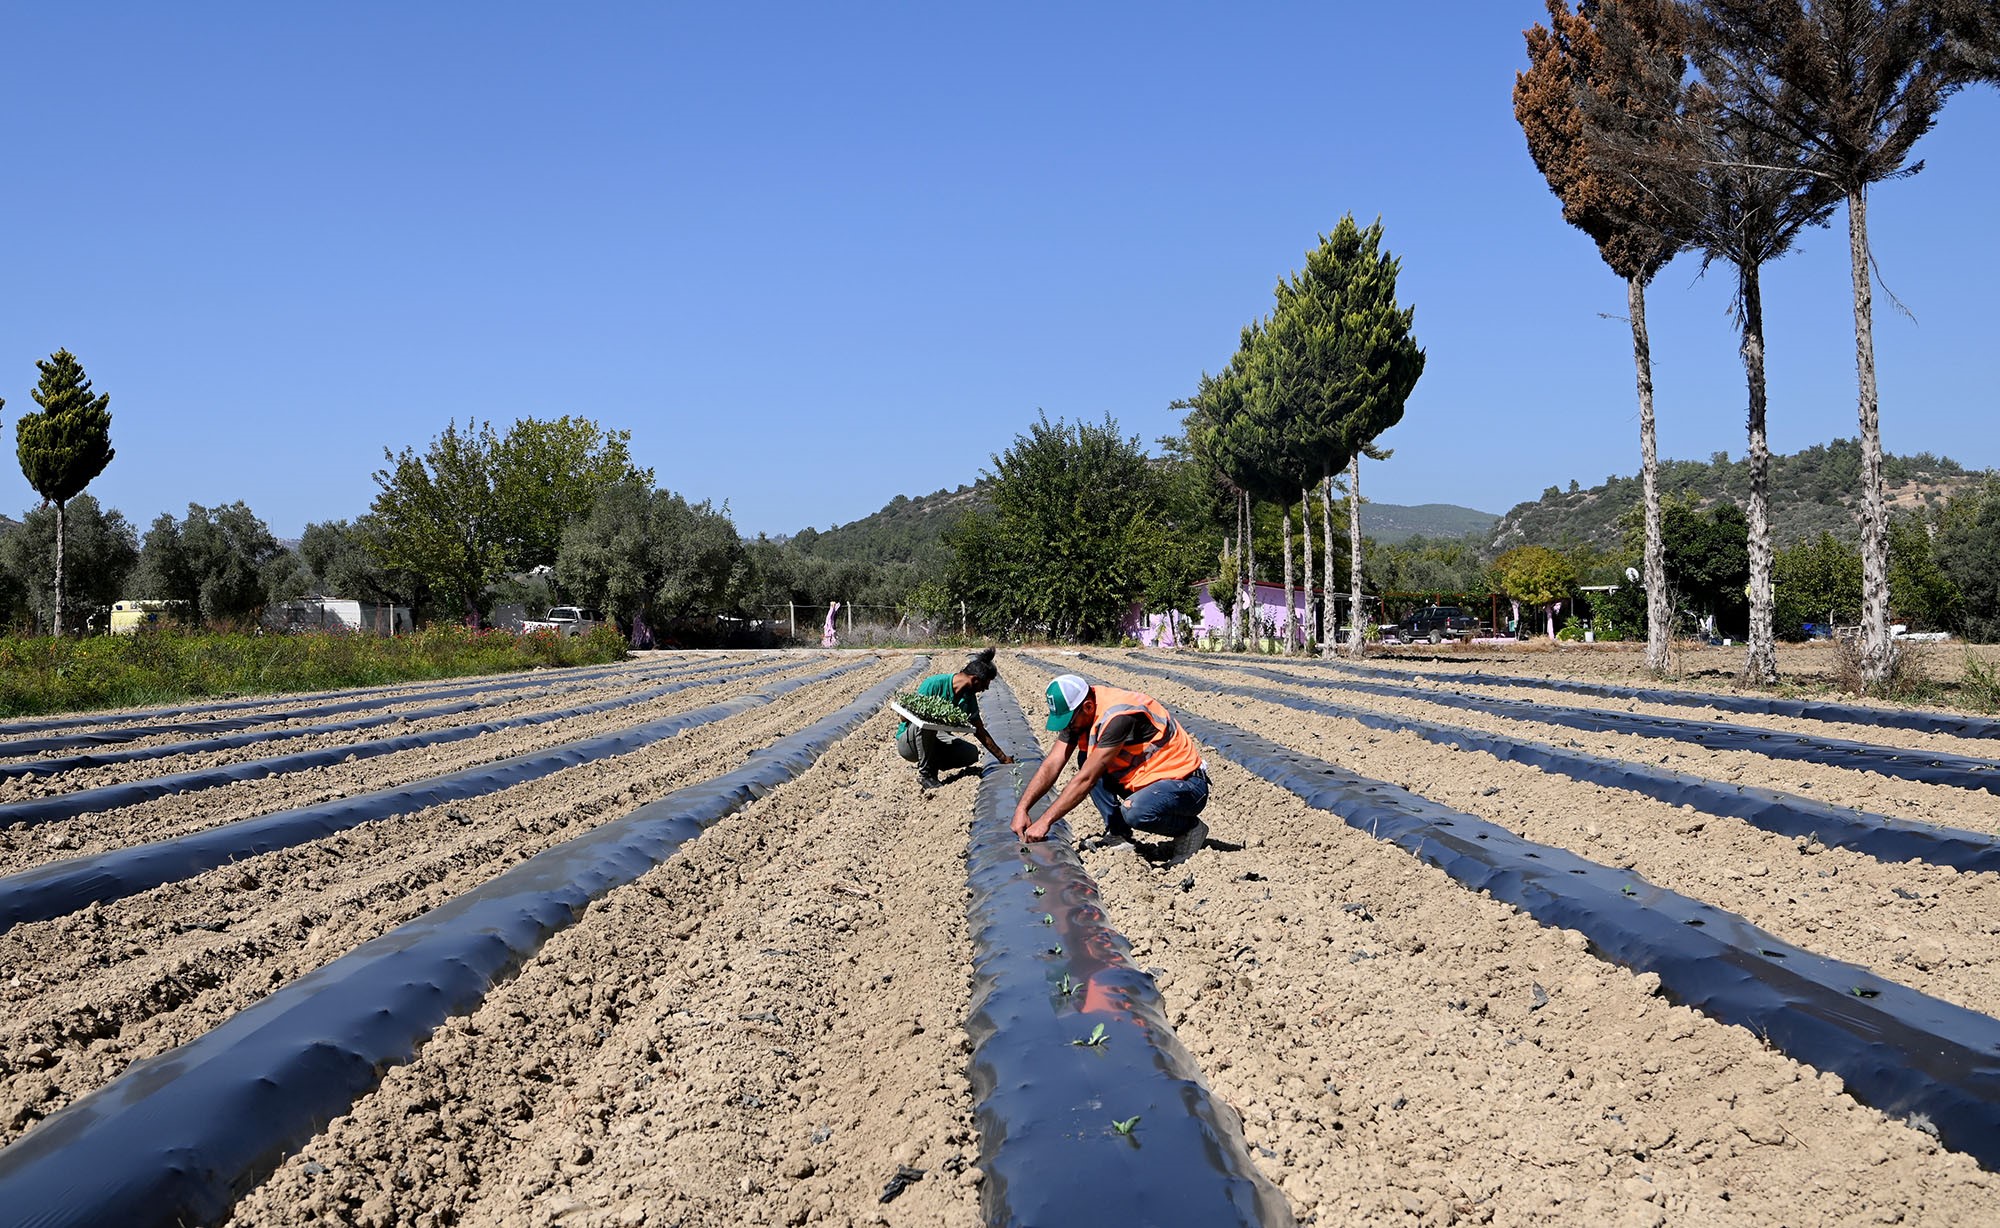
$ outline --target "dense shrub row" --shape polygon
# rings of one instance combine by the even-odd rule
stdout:
[[[615,628],[600,628],[585,636],[567,640],[545,632],[472,631],[453,623],[436,623],[415,634],[392,638],[322,631],[289,635],[222,634],[169,628],[133,636],[101,636],[85,638],[0,637],[0,716],[172,703],[186,699],[330,689],[616,661],[625,655],[625,643]]]

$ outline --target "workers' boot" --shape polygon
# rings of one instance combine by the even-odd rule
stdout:
[[[1188,860],[1192,855],[1204,847],[1208,834],[1208,826],[1198,818],[1187,831],[1173,838],[1170,856],[1165,865],[1169,867],[1177,866]]]

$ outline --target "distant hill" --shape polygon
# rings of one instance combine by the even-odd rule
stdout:
[[[917,562],[930,574],[929,562],[948,563],[949,550],[942,542],[943,535],[965,512],[988,509],[990,480],[982,478],[976,483],[912,498],[899,495],[877,513],[821,531],[806,529],[790,539],[801,551],[834,561],[858,561],[874,563]],[[1364,502],[1363,525],[1365,535],[1381,544],[1396,544],[1418,535],[1433,538],[1453,538],[1490,531],[1500,518],[1495,514],[1455,505],[1437,503],[1412,506]]]
[[[912,498],[899,494],[881,510],[851,522],[824,530],[804,529],[789,539],[800,551],[832,561],[878,563],[918,563],[925,574],[941,571],[950,558],[942,536],[966,511],[983,510],[990,504],[986,493],[989,483],[983,478],[979,482]]]
[[[1826,530],[1851,541],[1859,538],[1857,514],[1861,488],[1861,451],[1857,440],[1837,439],[1831,443],[1772,458],[1770,484],[1773,543],[1779,548]],[[1551,486],[1538,500],[1516,505],[1493,528],[1488,548],[1494,553],[1521,544],[1559,546],[1573,542],[1608,548],[1618,545],[1620,516],[1641,503],[1643,485],[1637,475],[1609,477],[1605,483],[1585,489],[1573,482],[1567,491]],[[1955,461],[1923,453],[1912,456],[1884,456],[1884,477],[1891,509],[1918,507],[1947,498],[1985,480],[1985,473],[1966,470]],[[1749,493],[1748,463],[1718,452],[1706,462],[1664,460],[1659,467],[1662,496],[1693,492],[1704,505],[1724,498],[1746,506]]]
[[[1433,539],[1456,538],[1475,533],[1483,534],[1494,529],[1500,519],[1499,515],[1456,505],[1437,503],[1409,506],[1368,502],[1364,491],[1362,506],[1362,528],[1365,536],[1385,545],[1399,544],[1418,535]]]

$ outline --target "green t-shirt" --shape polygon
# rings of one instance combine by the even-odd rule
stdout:
[[[938,673],[925,678],[916,689],[917,694],[942,698],[957,707],[966,718],[965,723],[976,726],[982,723],[977,693],[969,690],[962,695],[954,695],[952,688],[953,673]],[[896,736],[901,737],[909,727],[908,720],[900,721]]]

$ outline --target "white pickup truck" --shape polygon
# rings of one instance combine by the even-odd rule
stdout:
[[[523,621],[521,628],[523,633],[542,631],[551,632],[562,638],[572,638],[584,635],[603,624],[599,614],[596,610],[573,606],[557,606],[549,609],[544,619]]]

